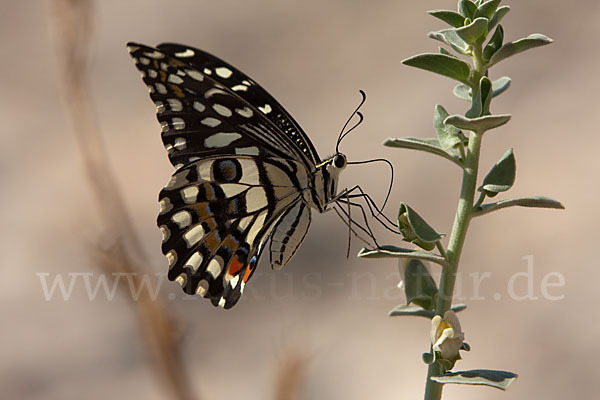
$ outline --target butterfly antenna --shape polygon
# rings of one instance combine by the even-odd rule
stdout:
[[[384,162],[389,166],[391,174],[390,177],[390,181],[385,199],[382,205],[379,209],[377,215],[381,214],[389,199],[393,185],[394,173],[394,169],[392,164],[388,159],[377,158],[379,159],[374,159],[361,161],[357,161],[347,162],[347,164],[366,164],[376,162]]]
[[[336,154],[340,152],[337,150],[339,149],[339,145],[341,141],[344,137],[358,126],[363,121],[364,117],[359,111],[361,107],[362,107],[366,100],[366,95],[363,90],[359,90],[360,95],[361,93],[362,98],[359,104],[350,116],[344,125],[338,137],[336,145]],[[359,115],[359,120],[357,124],[356,124],[346,132],[346,129],[348,125],[355,115]]]

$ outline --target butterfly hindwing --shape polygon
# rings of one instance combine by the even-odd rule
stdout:
[[[215,305],[220,305],[226,308],[233,306],[241,294],[243,287],[253,272],[260,256],[260,250],[276,224],[289,209],[296,209],[295,204],[302,203],[299,187],[307,184],[308,175],[300,173],[292,174],[295,170],[303,171],[302,163],[281,159],[262,160],[255,157],[210,157],[190,164],[178,170],[159,196],[161,209],[157,222],[163,234],[162,250],[169,260],[169,280],[178,280],[186,293],[209,297]]]

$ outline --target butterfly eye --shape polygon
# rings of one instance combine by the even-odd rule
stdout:
[[[343,168],[346,166],[347,160],[346,162],[346,157],[342,154],[338,154],[334,157],[333,162],[335,167],[338,168]]]

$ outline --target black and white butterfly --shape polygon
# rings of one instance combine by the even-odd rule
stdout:
[[[130,42],[128,48],[157,108],[157,117],[162,129],[162,139],[170,160],[177,170],[159,195],[160,211],[157,221],[163,236],[162,250],[169,262],[168,279],[178,281],[186,293],[210,298],[214,305],[230,308],[239,300],[245,284],[254,272],[261,254],[268,244],[271,266],[279,270],[291,260],[305,237],[311,221],[311,208],[323,212],[340,197],[337,187],[340,173],[347,165],[346,157],[339,152],[322,162],[312,143],[296,122],[272,96],[250,78],[227,63],[203,51],[179,44],[165,43],[154,48]]]

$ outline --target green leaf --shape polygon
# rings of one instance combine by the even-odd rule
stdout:
[[[438,46],[439,53],[445,55],[456,58],[458,58],[458,57],[450,52],[444,48],[440,46],[439,48]]]
[[[417,213],[409,206],[404,203],[400,203],[398,218],[398,225],[405,241],[410,242],[426,250],[431,250],[435,247],[435,243],[441,239],[444,235],[438,233]]]
[[[426,310],[420,307],[413,306],[409,305],[399,305],[393,309],[389,312],[389,316],[415,316],[424,317],[428,319],[432,319],[435,315],[435,311],[431,310]],[[452,305],[451,309],[456,313],[464,310],[468,307],[464,304]]]
[[[516,206],[535,208],[562,209],[566,208],[559,202],[546,197],[538,196],[531,197],[526,197],[503,200],[493,203],[483,205],[473,212],[473,216],[480,216],[501,209]]]
[[[467,85],[463,84],[459,84],[454,88],[453,93],[454,95],[459,98],[471,102],[472,100],[472,89]]]
[[[474,45],[480,41],[484,40],[488,33],[488,20],[485,18],[477,18],[472,22],[468,25],[461,28],[458,28],[455,30],[457,35],[467,43]]]
[[[414,304],[421,307],[426,310],[433,310],[436,304],[438,291],[437,286],[430,274],[426,266],[418,259],[413,259],[408,261],[407,265],[405,266],[403,279],[407,304]]]
[[[485,76],[480,79],[477,91],[476,90],[475,96],[472,102],[472,108],[464,115],[468,118],[475,118],[480,117],[485,115],[489,115],[489,108],[491,100],[491,94],[492,86],[491,81]]]
[[[435,54],[430,53],[426,54],[420,54],[404,60],[402,63],[406,65],[418,68],[439,74],[461,82],[467,82],[471,70],[469,64],[457,58],[441,54]]]
[[[429,379],[444,384],[450,383],[455,384],[482,385],[488,386],[504,390],[506,390],[510,385],[519,375],[506,371],[478,369],[479,370],[473,370],[452,372],[448,372],[440,376],[433,376]]]
[[[501,115],[490,115],[471,119],[458,115],[454,115],[447,118],[443,123],[453,125],[458,128],[480,133],[482,133],[488,130],[496,128],[507,123],[511,117],[508,113]]]
[[[456,28],[463,26],[465,18],[460,14],[453,11],[447,10],[433,10],[428,12],[429,14],[439,19]]]
[[[473,18],[473,16],[477,9],[477,7],[472,1],[468,0],[459,0],[458,5],[458,9],[460,14],[466,18],[474,19]]]
[[[435,108],[434,115],[433,125],[436,132],[439,144],[445,150],[451,150],[456,148],[462,144],[463,146],[468,145],[468,140],[460,130],[453,126],[444,124],[444,120],[449,116],[448,112],[444,108],[444,107],[438,104]]]
[[[504,36],[502,25],[498,25],[495,31],[490,40],[483,50],[483,56],[486,61],[490,60],[495,53],[502,47]]]
[[[390,245],[384,245],[374,249],[370,249],[364,248],[359,251],[358,257],[369,258],[391,258],[414,259],[419,259],[436,263],[444,267],[448,265],[447,260],[443,257],[439,255],[425,251],[403,248]]]
[[[549,44],[553,42],[553,40],[542,34],[533,34],[525,38],[512,42],[506,43],[492,56],[486,68],[488,68],[509,57],[527,50]]]
[[[493,98],[501,94],[510,87],[511,82],[511,78],[505,76],[495,80],[492,84],[492,98]]]
[[[442,42],[448,45],[453,49],[459,53],[465,55],[472,55],[472,46],[467,43],[457,34],[455,29],[447,29],[434,32],[430,32],[427,36],[431,38]]]
[[[383,142],[383,146],[417,150],[435,154],[445,158],[453,162],[462,168],[463,166],[462,162],[453,154],[444,150],[439,143],[437,139],[428,139],[406,138],[388,138]]]
[[[493,197],[502,192],[509,190],[514,185],[516,174],[516,162],[512,148],[510,148],[492,168],[485,178],[482,185],[478,188],[479,192],[484,191],[488,197]]]
[[[483,17],[487,19],[491,19],[496,11],[501,1],[502,0],[491,0],[481,3],[478,8],[474,14],[474,18]]]
[[[497,9],[493,16],[490,20],[488,24],[488,31],[490,31],[497,25],[498,25],[505,15],[510,11],[510,7],[508,6],[502,6]]]

